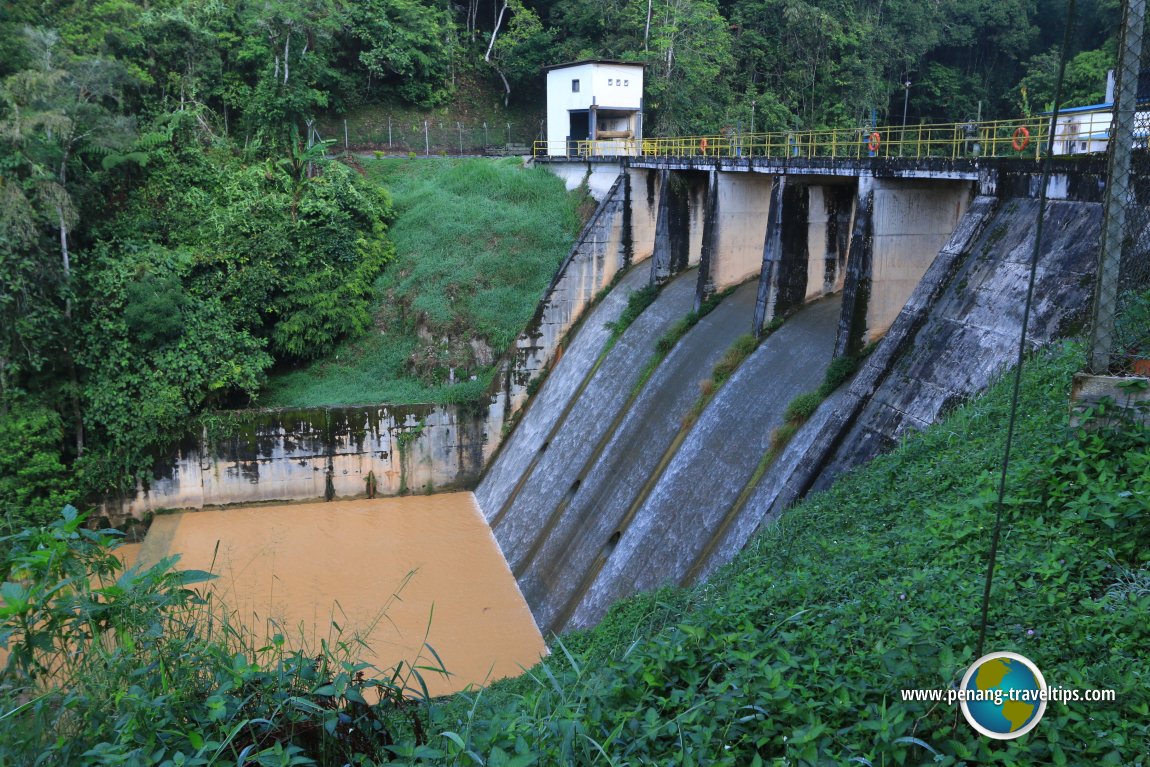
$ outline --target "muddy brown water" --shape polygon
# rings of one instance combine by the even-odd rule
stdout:
[[[422,673],[431,695],[445,694],[518,674],[534,665],[547,650],[529,609],[471,493],[450,493],[425,496],[191,512],[156,517],[138,554],[139,563],[146,566],[167,555],[180,554],[178,568],[213,571],[218,577],[209,584],[217,598],[260,640],[282,632],[289,646],[310,651],[361,632],[369,649],[358,651],[359,659],[385,671],[399,662],[437,665],[424,644],[432,646],[450,674]]]

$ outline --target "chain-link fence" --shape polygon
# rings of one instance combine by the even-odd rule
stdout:
[[[330,121],[316,128],[324,140],[333,140],[335,148],[395,155],[415,154],[423,156],[530,155],[533,142],[543,137],[542,122],[520,120],[482,121],[465,122],[447,119],[430,119],[382,115],[377,117]]]
[[[1150,159],[1147,149],[1150,125],[1150,46],[1144,46],[1146,23],[1146,0],[1126,0],[1120,43],[1114,117],[1110,134],[1106,201],[1090,342],[1090,368],[1095,374],[1126,373],[1150,374]]]

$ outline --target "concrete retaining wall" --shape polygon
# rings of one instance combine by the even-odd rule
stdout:
[[[473,487],[499,441],[503,412],[497,399],[487,406],[374,406],[229,412],[223,425],[188,436],[172,457],[158,462],[151,483],[140,483],[132,496],[107,500],[102,513],[115,525],[142,519],[159,509],[198,509],[235,504],[345,498],[365,495],[369,473],[374,473],[379,496]]]

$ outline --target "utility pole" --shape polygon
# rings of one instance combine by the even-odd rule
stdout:
[[[1127,0],[1120,39],[1113,123],[1109,145],[1109,164],[1104,206],[1103,231],[1098,263],[1098,274],[1095,286],[1091,327],[1089,369],[1094,374],[1106,374],[1110,367],[1122,250],[1125,232],[1126,208],[1134,195],[1130,167],[1134,129],[1136,100],[1145,22],[1145,0]]]

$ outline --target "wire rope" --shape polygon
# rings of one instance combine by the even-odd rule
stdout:
[[[1069,0],[1062,44],[1046,151],[1043,157],[1038,212],[1016,363],[1009,418],[997,491],[994,524],[982,598],[976,658],[983,657],[988,620],[989,606],[1001,534],[1004,500],[1011,450],[1016,423],[1023,365],[1026,354],[1026,339],[1032,306],[1037,269],[1041,248],[1051,162],[1055,140],[1055,131],[1061,105],[1063,85],[1076,7],[1076,0]]]

